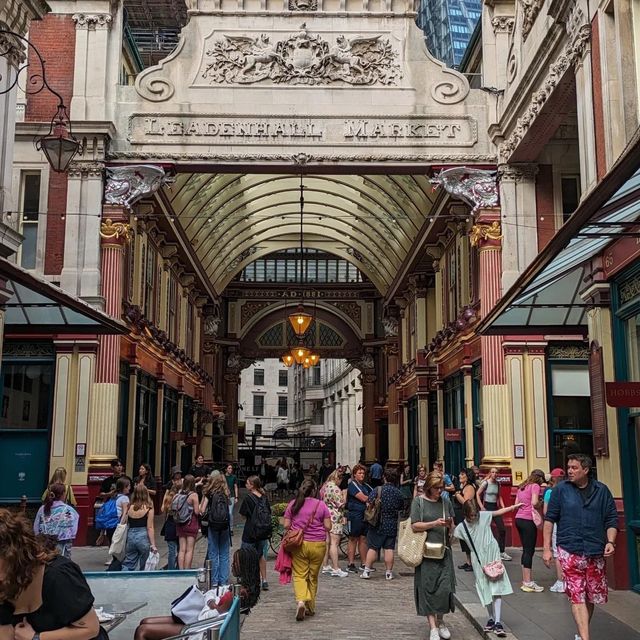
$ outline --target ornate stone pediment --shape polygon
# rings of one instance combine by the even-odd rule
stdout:
[[[257,83],[323,85],[339,82],[355,85],[396,85],[401,75],[401,69],[397,61],[398,55],[388,39],[383,39],[380,35],[349,38],[343,35],[338,35],[333,45],[319,35],[311,34],[303,23],[299,32],[272,42],[271,37],[263,33],[256,37],[225,34],[217,38],[206,51],[205,66],[201,76],[213,84],[252,84]]]

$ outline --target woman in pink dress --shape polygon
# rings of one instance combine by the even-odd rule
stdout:
[[[189,520],[185,522],[177,524],[177,533],[179,541],[178,565],[179,569],[191,569],[196,536],[199,530],[199,521],[198,517],[199,509],[199,503],[198,496],[195,485],[195,477],[189,474],[184,477],[181,492],[174,498],[174,502],[185,500],[190,509],[191,513]]]

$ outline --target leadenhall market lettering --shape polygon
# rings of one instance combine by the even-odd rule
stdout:
[[[399,146],[416,144],[438,146],[472,146],[477,140],[477,122],[470,116],[421,116],[392,119],[386,118],[353,118],[335,117],[313,118],[305,117],[265,118],[209,116],[196,116],[190,117],[133,115],[130,120],[130,130],[129,141],[134,144],[172,144],[184,142],[190,144],[211,144],[217,141],[221,144],[289,143],[294,144],[312,140],[317,144],[370,145],[383,145],[394,144]]]

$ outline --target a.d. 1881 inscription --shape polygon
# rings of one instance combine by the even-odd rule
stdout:
[[[476,122],[471,116],[453,117],[446,116],[382,118],[306,117],[277,116],[263,117],[211,116],[133,115],[130,120],[129,140],[132,144],[145,145],[165,144],[198,145],[292,145],[301,144],[357,146],[471,146],[477,141]]]

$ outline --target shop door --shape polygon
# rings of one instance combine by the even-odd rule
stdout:
[[[50,434],[51,430],[54,362],[21,361],[6,359],[2,363],[2,371],[0,377],[0,395],[2,402],[0,409],[0,464],[3,470],[3,481],[0,485],[0,502],[17,502],[25,495],[30,502],[39,502],[48,482]]]

